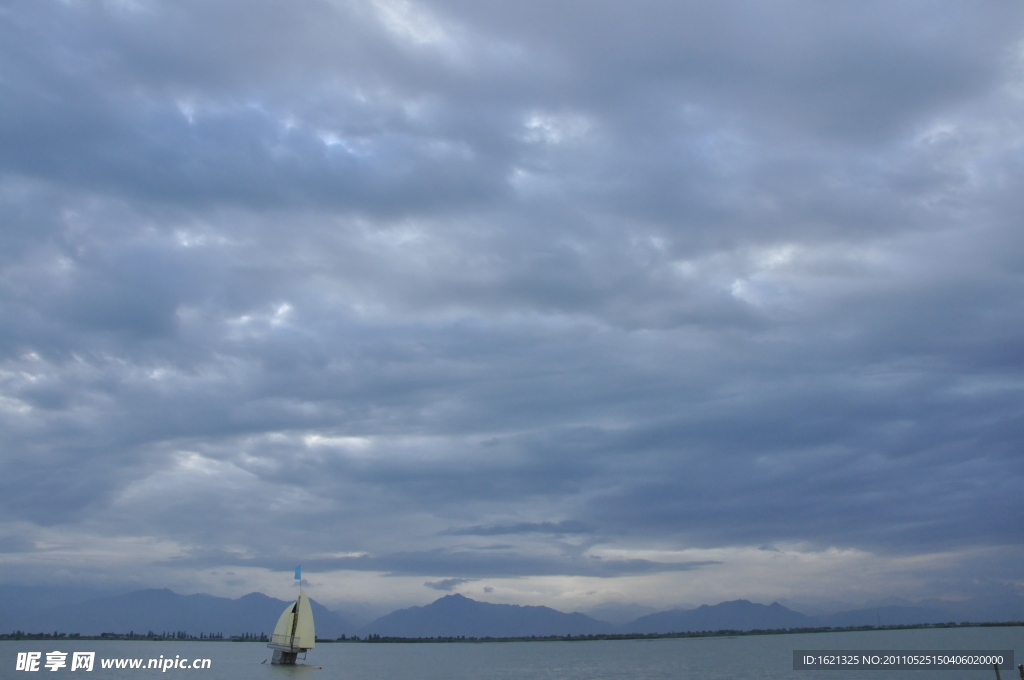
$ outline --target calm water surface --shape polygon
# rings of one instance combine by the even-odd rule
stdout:
[[[684,679],[893,680],[994,680],[994,671],[792,671],[793,649],[1015,649],[1015,663],[1024,662],[1024,627],[877,631],[691,639],[549,642],[414,644],[321,644],[308,654],[307,666],[285,667],[269,665],[270,651],[261,643],[202,642],[50,641],[0,641],[0,678],[83,677],[92,680],[157,677],[238,680],[495,680],[653,680]],[[70,671],[70,653],[67,667],[51,672],[42,667],[38,675],[15,671],[16,653],[31,651],[94,651],[98,656],[94,672]],[[210,670],[100,669],[100,658],[153,658],[160,657],[211,658]],[[1003,680],[1020,680],[1016,670],[1003,672]]]

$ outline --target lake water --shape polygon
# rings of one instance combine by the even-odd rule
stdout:
[[[1024,627],[995,627],[853,632],[711,638],[554,642],[409,644],[321,643],[308,654],[307,666],[286,667],[269,665],[270,651],[263,643],[202,642],[54,641],[0,641],[0,678],[51,677],[83,677],[93,680],[152,677],[239,680],[316,680],[320,678],[351,680],[699,680],[753,679],[820,680],[884,680],[888,679],[995,680],[993,669],[962,671],[827,670],[793,671],[792,650],[885,649],[891,650],[1014,649],[1016,663],[1024,662]],[[67,658],[67,667],[52,671],[40,666],[43,676],[15,671],[17,652],[36,652],[58,651],[90,651],[97,653],[93,672],[71,671],[71,654]],[[133,670],[100,668],[100,659],[160,657],[209,658],[210,669]],[[1002,680],[1020,680],[1016,669],[1002,672]]]

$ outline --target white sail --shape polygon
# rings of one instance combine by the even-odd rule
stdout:
[[[306,593],[303,588],[298,599],[284,610],[276,625],[270,642],[272,646],[299,650],[311,649],[315,647],[315,627],[310,602]]]
[[[296,638],[295,646],[304,649],[311,649],[315,647],[315,626],[310,602],[306,593],[304,590],[300,590],[300,595],[296,603],[297,614],[297,621],[294,634]]]
[[[292,647],[292,632],[294,616],[295,603],[290,603],[281,615],[276,625],[271,639],[271,643],[285,647]]]

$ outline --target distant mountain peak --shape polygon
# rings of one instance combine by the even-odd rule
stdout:
[[[778,629],[808,627],[815,625],[815,621],[810,617],[791,610],[776,602],[769,605],[758,604],[745,599],[740,599],[712,605],[703,605],[691,610],[678,609],[647,615],[623,626],[623,632],[650,633],[659,633],[728,630]]]
[[[612,631],[610,625],[579,613],[568,614],[543,606],[527,606],[481,602],[456,593],[444,596],[427,605],[397,610],[363,627],[363,633],[399,637],[508,637],[601,633]]]

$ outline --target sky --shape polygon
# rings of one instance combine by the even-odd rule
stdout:
[[[615,602],[663,609],[738,599],[837,609],[879,600],[1024,595],[1024,228],[1024,4],[1007,2],[556,0],[0,0],[0,584],[108,589],[156,587],[234,597],[256,590],[287,598],[297,564],[318,601],[393,607],[423,604],[455,591],[479,600],[579,610]]]

